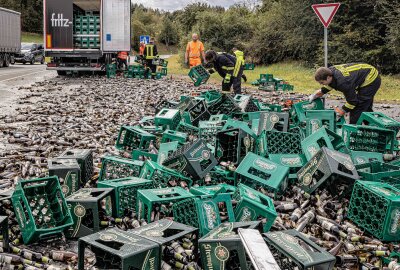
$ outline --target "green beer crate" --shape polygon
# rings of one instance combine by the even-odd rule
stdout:
[[[241,129],[255,138],[257,136],[252,130],[250,127],[248,122],[241,121],[232,119],[228,119],[222,129],[222,130],[226,130],[235,128],[239,128]]]
[[[94,170],[93,159],[93,151],[88,149],[69,149],[65,151],[62,154],[56,158],[59,159],[76,159],[80,167],[80,185],[81,187],[85,185],[88,181],[90,181],[93,175]]]
[[[266,112],[262,112],[260,116],[260,119],[258,129],[259,133],[258,134],[259,136],[263,130],[268,131],[275,130],[283,132],[287,132],[288,131],[289,123],[289,115],[288,113]]]
[[[187,134],[182,132],[170,130],[165,130],[167,131],[164,131],[162,136],[161,143],[167,143],[176,141],[181,145],[185,144],[187,139]]]
[[[235,218],[234,217],[232,205],[231,198],[229,194],[217,194],[213,196],[205,196],[201,198],[194,197],[183,200],[178,202],[173,205],[173,216],[175,221],[191,226],[195,227],[199,229],[199,235],[202,236],[206,234],[218,226],[221,222],[221,218],[218,203],[224,202],[228,209],[229,221],[233,222]]]
[[[181,120],[181,114],[179,110],[177,109],[162,109],[155,117],[155,125],[161,127],[165,130],[167,129],[174,130],[176,129],[179,124]]]
[[[259,105],[260,111],[278,112],[282,112],[282,106],[277,104],[268,104],[259,102]]]
[[[222,95],[220,91],[216,90],[208,90],[210,91],[202,92],[200,95],[200,97],[203,97],[206,101],[207,104],[209,104],[219,99],[221,96]]]
[[[324,127],[334,132],[336,132],[336,112],[333,110],[310,110],[312,111],[307,111],[305,112],[306,118],[307,136],[313,133],[317,130],[322,127]]]
[[[121,126],[116,143],[116,148],[119,150],[127,150],[131,151],[135,149],[148,149],[152,141],[155,142],[157,137],[148,132],[137,127],[127,126]]]
[[[375,237],[383,241],[396,242],[400,240],[399,226],[400,222],[400,190],[386,183],[373,182],[369,181],[357,181],[354,187],[351,197],[348,213],[348,218],[356,224],[373,235]]]
[[[132,159],[135,160],[141,161],[150,160],[156,162],[157,162],[158,158],[158,154],[156,154],[146,151],[137,149],[132,151]]]
[[[209,121],[213,122],[216,121],[221,122],[225,121],[229,119],[229,116],[225,114],[219,114],[215,115],[211,115]]]
[[[277,82],[265,82],[260,85],[258,89],[263,91],[267,91],[271,92],[276,91],[277,84],[275,83]]]
[[[394,149],[395,139],[395,131],[371,126],[358,126],[345,124],[342,129],[343,135],[343,139],[345,143],[350,150],[357,151],[363,151],[385,153],[392,153]]]
[[[215,166],[199,183],[199,185],[203,186],[208,185],[212,185],[225,184],[234,185],[235,181],[234,172],[226,169],[220,166]]]
[[[269,159],[274,162],[283,166],[289,167],[289,179],[297,179],[297,173],[307,162],[305,157],[304,154],[271,154],[270,156],[269,154]]]
[[[7,216],[0,216],[0,233],[1,237],[2,237],[0,242],[2,245],[0,248],[1,252],[9,252],[9,244],[10,240],[9,237],[8,218]]]
[[[216,138],[215,134],[220,131],[221,131],[225,122],[226,121],[213,121],[209,120],[211,121],[200,121],[199,124],[199,137],[204,140],[207,144],[207,146],[211,149],[213,153],[215,153],[216,139]]]
[[[391,185],[397,188],[400,188],[400,166],[398,166],[377,161],[373,161],[373,162],[361,164],[356,166],[358,172],[362,180],[379,182],[383,182]]]
[[[205,270],[212,270],[216,269],[223,270],[237,270],[252,269],[250,260],[247,256],[240,237],[238,233],[239,228],[252,229],[259,229],[259,222],[255,221],[256,222],[245,222],[225,223],[221,224],[204,236],[199,241],[199,246],[203,268]]]
[[[312,269],[331,270],[335,266],[336,258],[327,251],[310,240],[303,234],[295,230],[285,230],[287,231],[271,232],[263,234],[265,240],[279,266],[283,269],[292,270],[305,270]]]
[[[260,74],[259,81],[261,83],[273,82],[273,74]]]
[[[61,186],[63,192],[65,197],[75,192],[82,187],[80,184],[80,174],[81,170],[78,162],[74,159],[49,159],[48,164],[49,176],[57,176],[60,182]]]
[[[244,68],[244,70],[254,70],[255,68],[255,64],[253,63],[245,63]]]
[[[193,182],[191,179],[181,174],[174,170],[170,169],[155,162],[147,160],[144,165],[140,173],[139,177],[144,179],[148,179],[153,181],[156,188],[172,187],[177,186],[188,187],[190,188],[192,186]]]
[[[190,70],[188,75],[192,81],[193,81],[195,86],[199,86],[203,84],[207,83],[208,79],[210,78],[210,74],[209,73],[202,65],[199,65],[194,67]]]
[[[176,141],[172,142],[166,143],[161,143],[159,149],[157,163],[161,165],[168,157],[169,156],[178,149],[179,145],[180,144]]]
[[[383,154],[381,153],[372,152],[360,151],[351,151],[351,156],[354,164],[357,165],[368,163],[375,161],[383,162]]]
[[[123,217],[136,212],[136,202],[137,194],[138,190],[146,189],[150,189],[154,188],[153,182],[150,180],[142,179],[134,177],[127,177],[129,178],[117,179],[108,181],[98,182],[98,188],[112,188],[115,198],[116,215],[113,217]]]
[[[83,237],[78,240],[78,270],[83,270],[93,267],[96,269],[108,270],[112,269],[127,270],[141,269],[146,270],[150,270],[157,269],[160,264],[161,257],[159,245],[154,242],[141,237],[130,231],[124,231],[117,228],[113,228]],[[87,250],[89,250],[95,255],[95,259],[91,266],[87,266],[85,262],[85,254],[87,254]]]
[[[231,96],[226,94],[223,94],[220,98],[213,103],[208,106],[208,110],[212,116],[213,115],[224,114],[229,115],[232,113],[236,112],[240,112],[241,110],[239,106]]]
[[[364,124],[370,126],[375,126],[381,128],[393,130],[397,133],[396,134],[400,131],[400,122],[395,120],[380,112],[363,112],[356,125],[360,125]]]
[[[102,164],[99,176],[98,182],[129,177],[138,177],[145,162],[142,161],[127,159],[115,156],[107,156],[102,159]]]
[[[256,149],[257,154],[262,155],[260,156],[266,157],[272,154],[302,154],[301,143],[301,137],[298,133],[283,132],[272,130],[270,131],[262,131],[257,141]]]
[[[161,259],[164,261],[169,261],[168,257],[176,256],[178,252],[173,248],[170,246],[175,246],[186,247],[187,249],[183,252],[184,254],[179,253],[178,257],[183,255],[185,263],[187,260],[187,262],[195,260],[197,256],[193,256],[192,249],[197,249],[197,228],[192,227],[176,222],[167,219],[163,219],[130,231],[131,232],[139,236],[156,243],[159,244],[160,252],[162,255]],[[168,254],[167,249],[171,248],[174,250],[174,254]],[[157,269],[163,269],[160,260],[160,264]],[[190,250],[188,255],[186,250]],[[189,242],[191,240],[194,242]],[[187,256],[190,254],[191,256]]]
[[[287,83],[278,83],[276,87],[276,90],[279,91],[292,91],[294,90],[294,86]]]
[[[350,155],[350,152],[345,145],[343,138],[330,130],[325,128],[321,128],[301,141],[301,146],[305,155],[307,160],[310,160],[322,147],[326,147],[330,149],[342,152]]]
[[[306,111],[315,110],[324,110],[324,103],[322,99],[317,99],[312,102],[305,101],[296,103],[293,105],[290,111],[290,115],[293,122],[299,124],[305,121],[307,117],[306,116]]]
[[[217,133],[216,148],[215,152],[217,156],[218,161],[229,161],[236,165],[240,164],[243,159],[249,152],[253,151],[256,141],[256,136],[252,135],[255,134],[249,127],[250,133],[245,130],[241,128],[234,128],[232,129],[224,130]]]
[[[197,196],[212,196],[218,193],[227,193],[231,195],[236,191],[236,187],[231,185],[225,184],[217,184],[219,185],[208,186],[204,186],[192,187],[190,190],[191,193]]]
[[[115,203],[115,197],[112,188],[83,188],[66,198],[66,201],[72,217],[74,224],[65,231],[66,237],[75,239],[89,235],[100,231],[101,227],[101,221],[105,219],[109,210],[111,216],[115,216],[116,212]]]
[[[253,99],[251,95],[236,94],[234,98],[235,101],[239,106],[242,112],[255,112],[259,111],[259,108],[256,103],[259,102],[255,99]]]
[[[246,222],[250,221],[263,220],[263,232],[268,232],[271,228],[278,214],[277,213],[274,206],[273,201],[271,198],[251,188],[241,184],[239,184],[232,198],[238,202],[235,208],[235,216],[237,222]]]
[[[180,132],[185,133],[189,136],[198,136],[199,132],[199,128],[192,125],[181,120],[177,128],[176,127],[176,131]]]
[[[139,219],[144,219],[148,222],[153,222],[152,213],[154,216],[154,211],[158,209],[155,208],[160,208],[159,212],[163,212],[166,217],[171,217],[172,211],[167,206],[173,205],[180,201],[190,198],[195,197],[190,192],[180,187],[173,188],[149,189],[138,190],[137,194],[136,205],[136,212]]]
[[[235,172],[236,178],[236,183],[245,185],[257,190],[260,188],[262,188],[275,193],[275,194],[284,192],[288,186],[288,178],[289,168],[275,163],[267,159],[250,152],[243,160],[238,167]]]
[[[116,64],[107,64],[106,67],[106,75],[108,79],[111,78],[116,78],[116,73],[117,69]],[[82,45],[82,47],[86,47],[88,45]]]
[[[200,139],[192,143],[188,143],[179,148],[163,162],[163,165],[167,167],[194,179],[199,179],[203,178],[206,174],[210,172],[212,168],[218,164],[218,163],[211,151],[203,140]]]
[[[327,147],[322,147],[308,162],[303,168],[299,170],[297,174],[299,187],[309,194],[313,193],[319,186],[326,183],[327,189],[334,190],[340,182],[354,183],[355,180],[359,179],[359,175],[353,162],[350,155],[326,148]]]
[[[11,198],[15,213],[21,232],[24,243],[27,244],[46,239],[60,236],[64,230],[73,224],[72,218],[68,208],[57,177],[53,176],[51,177],[28,180],[21,180],[18,184]]]

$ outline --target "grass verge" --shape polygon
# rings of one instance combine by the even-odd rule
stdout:
[[[21,38],[23,43],[38,43],[42,44],[43,42],[43,35],[39,34],[33,33],[22,32],[22,34]]]

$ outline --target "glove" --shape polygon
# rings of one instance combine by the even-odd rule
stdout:
[[[226,74],[225,78],[224,79],[224,83],[228,84],[229,82],[230,84],[231,79],[231,75],[230,74]]]
[[[310,103],[314,101],[314,100],[323,96],[324,95],[321,90],[317,90],[315,93],[309,96],[309,101]]]
[[[244,75],[243,73],[242,78],[244,81],[245,82],[247,82],[247,78],[245,74]]]
[[[214,74],[215,72],[215,70],[214,69],[210,69],[208,70],[209,74]]]
[[[339,121],[341,117],[342,118],[344,115],[345,117],[346,112],[342,109],[339,107],[335,107],[334,109],[336,113],[336,120]]]

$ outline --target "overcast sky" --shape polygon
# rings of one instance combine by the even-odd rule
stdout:
[[[133,4],[134,3],[142,4],[147,7],[162,9],[163,10],[172,11],[180,9],[184,7],[188,4],[195,2],[202,2],[207,3],[211,5],[216,5],[226,7],[228,7],[236,3],[240,2],[240,0],[132,0]]]

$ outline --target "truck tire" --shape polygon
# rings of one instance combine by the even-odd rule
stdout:
[[[13,65],[15,64],[15,59],[14,55],[11,55],[10,58],[10,64]]]
[[[4,59],[4,67],[9,67],[10,65],[10,55],[9,54],[5,54]]]
[[[33,58],[30,62],[31,65],[34,65],[35,63],[35,58]]]
[[[0,68],[2,68],[4,64],[4,54],[0,54]]]
[[[58,70],[57,69],[57,74],[60,76],[65,76],[66,75],[66,71]]]

